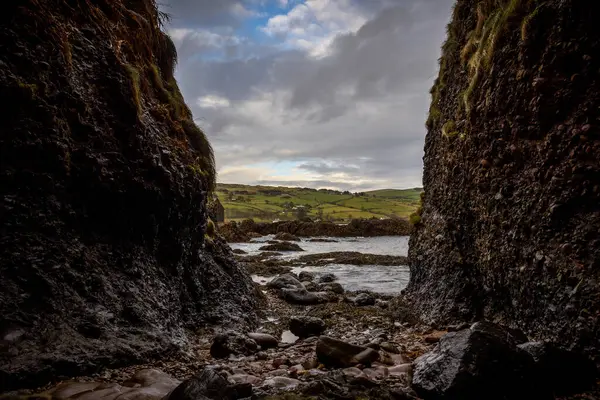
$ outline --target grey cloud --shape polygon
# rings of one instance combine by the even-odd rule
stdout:
[[[218,60],[201,57],[203,49],[187,50],[176,74],[184,95],[215,147],[219,167],[240,166],[282,160],[298,162],[300,169],[325,176],[341,172],[357,178],[383,179],[402,185],[416,186],[420,184],[425,120],[429,102],[429,90],[435,74],[452,0],[356,0],[372,17],[357,32],[338,36],[333,43],[333,53],[326,57],[315,59],[299,51],[247,41],[237,45],[224,43],[222,49],[224,57]],[[263,93],[288,92],[272,109],[283,108],[285,112],[280,125],[272,125],[268,115],[254,115],[241,112],[245,102]],[[195,105],[196,99],[206,95],[219,95],[230,100],[230,106],[221,108],[201,108]],[[214,15],[226,12],[233,2],[210,6]],[[311,181],[312,186],[334,186],[350,188],[347,184],[324,181]],[[191,1],[170,0],[180,11],[190,7]],[[336,160],[341,167],[337,169],[320,160]],[[230,28],[235,26],[235,16],[230,16]],[[189,9],[186,19],[194,13]]]
[[[190,27],[199,26],[214,26],[237,25],[240,21],[240,16],[233,12],[235,6],[242,7],[242,2],[238,0],[158,0],[159,7],[165,12],[171,15],[171,19],[172,25],[177,27],[182,26]]]

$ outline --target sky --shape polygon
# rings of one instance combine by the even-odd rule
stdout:
[[[429,90],[437,74],[439,59],[453,0],[159,0],[160,8],[172,16],[167,29],[177,47],[179,58],[176,75],[181,90],[194,115],[196,123],[205,131],[215,151],[219,183],[231,183],[296,186],[357,191],[387,188],[408,188],[421,186],[423,148],[426,131],[425,122],[430,100]]]

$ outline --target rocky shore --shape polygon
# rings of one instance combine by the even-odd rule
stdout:
[[[280,235],[281,240],[294,240],[294,237],[311,237],[317,240],[332,240],[320,237],[354,237],[361,236],[365,237],[380,236],[408,236],[413,228],[407,220],[396,218],[393,219],[354,219],[350,223],[342,225],[324,221],[316,222],[290,221],[283,221],[268,223],[257,223],[250,219],[239,223],[229,222],[222,224],[219,228],[219,232],[229,243],[246,242],[253,238],[268,235]]]
[[[9,393],[3,399],[44,397],[58,399],[113,400],[125,395],[130,399],[159,400],[226,399],[490,399],[593,399],[599,393],[593,391],[596,375],[595,365],[585,358],[551,343],[530,341],[521,331],[486,322],[448,326],[432,326],[423,323],[401,296],[383,295],[366,291],[350,292],[343,289],[332,274],[301,271],[298,275],[289,273],[284,260],[278,260],[282,263],[262,272],[273,279],[266,285],[255,285],[261,297],[261,322],[256,330],[216,328],[198,331],[188,354],[126,368],[112,369],[34,390]],[[366,262],[390,260],[389,256],[343,253],[298,256],[304,262],[319,265],[333,258]],[[238,256],[243,266],[256,264],[260,256]],[[567,395],[588,390],[587,394],[575,398]]]

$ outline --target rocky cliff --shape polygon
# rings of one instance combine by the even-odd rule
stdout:
[[[424,159],[424,200],[417,226],[410,243],[411,281],[407,291],[425,319],[441,323],[485,317],[525,329],[532,336],[556,340],[596,355],[600,344],[600,34],[598,24],[600,15],[590,2],[575,0],[457,0],[440,61],[440,72],[433,88]]]
[[[187,331],[215,324],[248,327],[256,323],[254,287],[247,274],[239,268],[226,244],[206,233],[206,199],[215,179],[214,159],[207,138],[195,124],[172,75],[177,53],[172,41],[160,30],[160,15],[153,0],[48,1],[26,0],[7,4],[0,18],[0,97],[6,100],[0,111],[0,327],[0,390],[43,384],[53,379],[93,372],[103,367],[138,363],[184,351],[190,339]]]

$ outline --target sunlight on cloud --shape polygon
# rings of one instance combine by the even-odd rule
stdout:
[[[204,108],[220,108],[229,107],[231,102],[226,98],[215,95],[207,95],[197,99],[196,103],[199,107]]]

